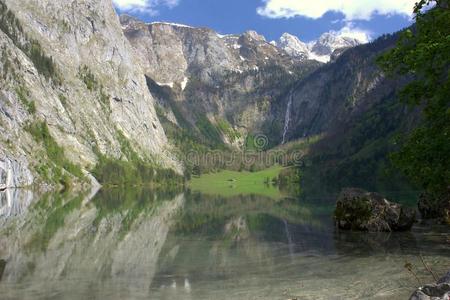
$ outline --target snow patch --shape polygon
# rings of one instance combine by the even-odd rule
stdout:
[[[182,80],[181,85],[182,91],[184,91],[188,83],[189,80],[186,76],[183,81]]]
[[[174,82],[166,83],[155,82],[160,86],[167,86],[173,89],[174,85]]]
[[[315,60],[320,62],[327,63],[331,60],[331,57],[328,55],[318,55],[313,52],[310,52],[308,58],[312,60]]]
[[[145,23],[148,25],[166,25],[176,27],[189,28],[193,29],[194,27],[183,24],[174,23],[166,22],[152,22],[150,23]]]
[[[232,48],[236,50],[241,48],[242,46],[239,44],[236,43],[232,45]]]

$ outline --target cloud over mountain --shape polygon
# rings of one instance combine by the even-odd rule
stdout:
[[[113,2],[117,8],[123,11],[139,11],[148,13],[153,15],[158,13],[158,8],[163,7],[167,7],[172,8],[178,5],[180,0],[113,0]]]
[[[257,9],[258,14],[271,18],[289,18],[297,16],[302,16],[317,19],[321,17],[328,12],[338,12],[343,14],[346,20],[369,20],[375,14],[386,15],[399,14],[409,16],[412,14],[413,8],[416,0],[381,0],[377,1],[369,0],[317,0],[313,2],[305,0],[265,0],[265,4]]]

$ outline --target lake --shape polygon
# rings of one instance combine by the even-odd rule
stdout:
[[[378,234],[343,232],[335,229],[332,219],[335,195],[325,196],[304,195],[295,197],[272,198],[261,195],[209,195],[186,191],[154,191],[147,189],[132,188],[103,190],[95,194],[52,194],[40,195],[24,190],[2,192],[0,206],[0,299],[295,299],[407,299],[418,284],[417,280],[403,267],[410,262],[422,283],[433,281],[421,262],[420,254],[438,275],[450,269],[450,236],[448,227],[416,225],[411,232]]]

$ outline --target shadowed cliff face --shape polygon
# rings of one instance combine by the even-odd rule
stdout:
[[[290,95],[286,96],[283,101],[287,105],[292,100],[290,119],[291,126],[286,134],[288,140],[308,137],[320,134],[323,138],[310,149],[311,173],[305,177],[318,181],[320,187],[327,184],[334,189],[349,186],[360,186],[370,189],[380,190],[412,189],[399,173],[392,170],[387,156],[396,148],[395,137],[412,129],[420,118],[419,109],[412,110],[398,100],[398,93],[409,79],[395,80],[385,77],[376,64],[377,57],[395,45],[398,35],[394,34],[380,38],[369,44],[349,49],[333,62],[318,69],[305,79],[299,82]]]
[[[337,123],[349,120],[355,115],[367,110],[377,103],[385,101],[394,97],[400,83],[386,79],[376,64],[376,57],[395,44],[396,36],[385,37],[371,43],[348,49],[338,58],[334,62],[327,64],[315,71],[303,80],[299,81],[293,89],[292,95],[287,95],[282,102],[287,103],[293,95],[291,121],[292,125],[287,137],[291,139],[323,133],[333,130]]]
[[[46,121],[51,137],[64,149],[65,157],[87,169],[95,163],[99,152],[117,158],[122,156],[121,137],[125,137],[137,153],[145,159],[158,160],[162,165],[176,167],[167,150],[167,140],[154,108],[154,101],[147,88],[144,74],[127,40],[123,34],[119,20],[110,1],[13,1],[5,0],[2,4],[3,19],[0,34],[0,47],[2,55],[0,86],[0,127],[3,133],[0,139],[0,161],[5,162],[5,157],[16,161],[24,168],[35,174],[35,169],[46,160],[42,145],[32,137],[27,129],[38,123]],[[42,179],[42,173],[35,176]]]

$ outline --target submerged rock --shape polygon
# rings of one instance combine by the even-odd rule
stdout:
[[[390,202],[381,195],[377,193],[368,192],[364,190],[355,188],[348,188],[341,191],[337,201],[334,217],[337,226],[342,229],[349,230],[355,230],[376,232],[405,231],[411,228],[415,220],[415,211],[396,203]]]
[[[410,298],[410,300],[450,300],[450,271],[435,284],[429,284],[419,288],[413,294]]]

